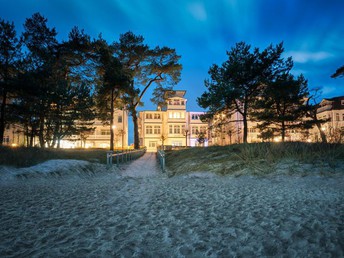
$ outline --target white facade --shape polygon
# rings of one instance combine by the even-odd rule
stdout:
[[[93,133],[89,134],[84,142],[80,141],[79,140],[76,147],[97,148],[104,148],[108,149],[110,146],[110,125],[103,125],[101,121],[95,119],[94,125],[95,129]],[[114,117],[114,148],[124,148],[128,147],[128,112],[124,110],[115,110]]]
[[[95,119],[93,126],[94,130],[86,135],[75,135],[66,137],[60,141],[60,148],[104,148],[108,149],[110,146],[110,125],[103,125],[101,121]],[[124,148],[128,148],[128,112],[123,110],[116,110],[114,116],[114,147],[118,149]],[[24,129],[20,126],[15,124],[7,127],[4,134],[4,145],[11,146],[26,146],[28,140],[24,135]],[[33,137],[33,146],[39,145],[38,137]]]
[[[184,99],[185,91],[170,91],[166,93],[166,106],[157,111],[145,111],[139,112],[139,125],[140,145],[147,147],[147,151],[156,151],[158,146],[170,146],[174,147],[189,146],[198,146],[201,132],[204,134],[205,141],[201,145],[207,146],[208,142],[207,123],[203,123],[200,119],[200,115],[204,112],[187,112],[186,107],[187,99]]]
[[[327,119],[328,121],[322,125],[321,130],[325,133],[328,142],[344,142],[343,136],[344,130],[344,96],[339,96],[341,97],[337,97],[329,99],[324,99],[320,102],[319,107],[317,111],[317,118],[323,120]],[[314,141],[320,141],[320,136],[318,128],[313,128],[312,132],[314,135]]]

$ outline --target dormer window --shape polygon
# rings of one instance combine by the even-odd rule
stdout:
[[[341,105],[344,106],[344,100],[341,100]]]

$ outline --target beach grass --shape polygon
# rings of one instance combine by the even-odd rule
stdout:
[[[240,144],[225,146],[197,147],[179,150],[166,151],[166,165],[170,176],[193,172],[212,172],[221,175],[241,175],[245,174],[262,175],[270,174],[282,170],[290,174],[297,173],[306,173],[316,170],[322,173],[331,173],[340,172],[343,167],[344,159],[344,145],[339,144],[306,143],[298,142],[287,142],[283,143],[262,143]]]
[[[106,164],[106,150],[102,149],[49,149],[18,147],[14,148],[8,147],[0,147],[0,165],[12,166],[17,167],[27,167],[41,163],[48,160],[55,159],[69,159],[84,160],[92,162],[97,162],[101,163]]]

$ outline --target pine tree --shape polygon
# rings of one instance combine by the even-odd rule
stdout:
[[[283,142],[285,140],[287,130],[298,129],[304,128],[303,118],[305,115],[304,108],[309,92],[308,94],[307,82],[301,74],[296,80],[290,73],[286,73],[275,78],[264,86],[261,94],[255,102],[254,106],[255,110],[251,113],[252,118],[261,123],[256,127],[264,134],[274,132],[281,136]]]
[[[127,101],[128,109],[132,117],[134,126],[134,144],[135,150],[139,148],[138,122],[137,113],[137,107],[143,104],[142,99],[144,95],[151,86],[155,83],[154,96],[151,100],[158,105],[162,101],[164,92],[167,90],[171,90],[173,86],[179,82],[180,78],[180,74],[182,67],[179,63],[180,56],[177,55],[175,50],[167,47],[155,47],[154,49],[150,49],[144,42],[144,38],[141,36],[135,36],[132,32],[128,32],[120,36],[119,42],[114,44],[116,55],[130,75],[132,80],[130,93],[127,97]]]
[[[291,59],[283,60],[281,56],[284,50],[282,42],[274,47],[271,45],[261,52],[258,48],[251,50],[251,46],[241,41],[227,53],[228,60],[220,66],[215,64],[209,70],[210,79],[205,81],[205,85],[207,89],[197,100],[198,104],[203,108],[209,109],[208,116],[212,117],[218,113],[224,112],[229,113],[236,112],[241,113],[243,125],[243,142],[246,143],[248,131],[247,124],[248,118],[252,109],[252,104],[257,97],[261,92],[262,86],[275,77],[291,69],[292,65]]]
[[[10,23],[0,19],[0,147],[3,143],[4,133],[5,128],[8,123],[10,119],[8,110],[9,106],[9,97],[14,97],[15,91],[15,82],[18,72],[18,62],[20,58],[21,52],[21,46],[19,40],[16,35],[15,27],[13,23]]]

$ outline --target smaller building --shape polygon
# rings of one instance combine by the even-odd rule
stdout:
[[[92,131],[82,135],[74,135],[63,140],[61,147],[66,148],[103,148],[108,149],[110,146],[110,125],[105,124],[99,120],[95,120],[93,125],[94,129]],[[120,149],[128,147],[128,112],[125,110],[118,110],[120,109],[114,111],[114,123],[113,127],[114,131],[114,148]]]
[[[325,133],[328,142],[334,142],[338,143],[344,141],[344,96],[337,97],[324,99],[319,103],[319,107],[317,110],[317,119],[327,120],[327,122],[322,125],[321,130]],[[315,137],[314,141],[320,141],[320,136],[319,132],[317,128],[313,128],[312,132]]]

